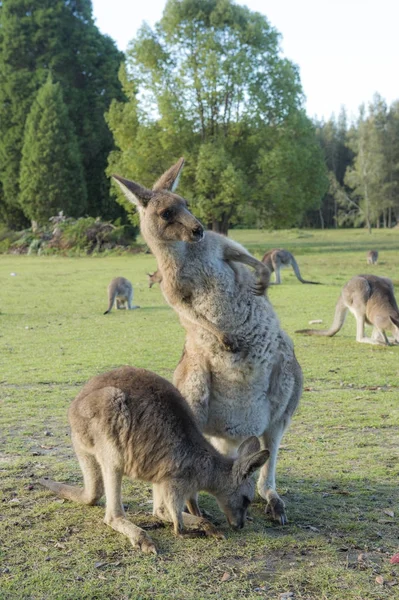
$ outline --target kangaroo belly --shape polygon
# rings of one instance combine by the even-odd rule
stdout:
[[[256,361],[253,355],[237,364],[221,359],[211,361],[211,384],[209,400],[208,420],[204,432],[210,436],[239,440],[253,435],[260,436],[274,422],[279,421],[286,415],[290,415],[294,412],[301,392],[295,395],[295,389],[298,385],[298,375],[300,368],[295,358],[291,342],[284,332],[280,331],[268,350],[264,348]]]

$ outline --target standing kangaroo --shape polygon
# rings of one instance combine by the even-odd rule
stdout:
[[[319,284],[319,282],[307,281],[302,278],[298,265],[293,255],[285,249],[272,249],[265,253],[261,261],[268,267],[271,272],[275,271],[275,284],[281,284],[281,269],[291,265],[298,280],[304,284]]]
[[[360,275],[352,278],[343,288],[340,296],[336,305],[333,323],[329,330],[319,330],[307,329],[295,331],[299,333],[332,337],[342,328],[348,309],[354,314],[357,323],[356,342],[391,345],[385,331],[389,331],[393,333],[395,343],[399,343],[399,310],[394,294],[393,282],[388,278],[371,275]],[[373,330],[371,339],[364,336],[365,324],[373,325]]]
[[[150,290],[154,284],[158,283],[160,284],[162,280],[162,276],[158,268],[155,272],[151,273],[147,273],[149,285]]]
[[[371,250],[367,252],[367,264],[377,264],[378,258],[378,251],[374,250]]]
[[[174,374],[174,383],[190,405],[200,428],[222,453],[233,455],[241,442],[251,436],[258,437],[263,448],[267,448],[271,455],[261,470],[258,481],[258,491],[267,502],[267,511],[282,524],[286,523],[285,506],[276,491],[275,474],[277,455],[281,439],[299,402],[302,390],[302,373],[294,353],[292,341],[281,329],[276,314],[264,294],[269,278],[269,269],[249,254],[245,248],[225,237],[210,231],[204,232],[202,225],[188,210],[186,200],[174,193],[184,161],[180,160],[163,174],[151,190],[119,176],[113,176],[128,199],[138,206],[142,234],[155,257],[162,276],[161,289],[166,299],[178,314],[187,334],[182,356]],[[244,264],[254,268],[255,276]]]
[[[114,304],[117,309],[126,308],[124,309],[132,310],[140,307],[132,305],[133,297],[133,288],[130,281],[123,277],[118,277],[111,280],[107,290],[109,299],[108,308],[104,313],[105,314],[110,313]]]
[[[73,445],[83,473],[85,487],[81,488],[43,478],[39,482],[61,497],[93,506],[105,492],[106,502],[105,523],[129,538],[132,544],[146,553],[158,553],[155,544],[145,531],[135,525],[126,518],[121,496],[122,475],[153,483],[153,514],[162,520],[173,522],[175,535],[183,534],[184,525],[202,528],[207,535],[222,536],[211,523],[197,514],[183,513],[185,502],[190,509],[190,498],[201,489],[214,494],[232,529],[241,529],[244,525],[248,507],[254,497],[256,483],[248,476],[267,460],[268,450],[260,450],[258,438],[250,438],[240,446],[237,460],[224,457],[203,437],[185,400],[173,385],[161,377],[147,370],[130,367],[121,368],[93,377],[83,388],[71,404],[68,414],[71,427]]]

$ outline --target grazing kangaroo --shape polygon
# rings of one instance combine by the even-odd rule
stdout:
[[[281,275],[280,273],[281,269],[291,265],[297,278],[301,283],[308,284],[319,284],[319,282],[307,281],[302,278],[298,265],[293,255],[285,249],[272,249],[265,253],[261,261],[268,267],[271,272],[275,271],[275,284],[281,284]]]
[[[145,531],[135,525],[126,518],[121,496],[122,475],[153,483],[153,514],[162,520],[173,522],[175,535],[183,534],[184,525],[203,529],[206,534],[223,537],[210,522],[198,515],[183,512],[186,501],[190,510],[190,498],[200,490],[206,490],[215,496],[231,527],[236,530],[244,526],[247,510],[255,495],[255,483],[249,475],[267,461],[268,450],[261,450],[258,438],[249,438],[240,447],[236,461],[223,456],[201,435],[190,408],[176,388],[165,379],[149,371],[126,366],[94,377],[86,384],[71,404],[68,414],[71,427],[73,445],[83,473],[85,487],[81,488],[43,478],[39,482],[61,497],[93,506],[105,493],[106,501],[105,523],[129,538],[132,544],[146,553],[158,553],[155,544]]]
[[[154,284],[158,283],[160,284],[162,280],[162,276],[159,270],[159,269],[152,273],[147,273],[148,278],[149,282],[149,288],[151,289]]]
[[[340,296],[336,305],[333,323],[329,330],[322,330],[304,329],[295,332],[311,335],[333,336],[342,328],[348,309],[354,314],[357,323],[356,342],[392,345],[384,331],[392,331],[394,338],[394,343],[399,343],[399,310],[394,294],[393,282],[388,278],[371,275],[360,275],[352,278],[343,288]],[[372,338],[365,337],[364,332],[365,324],[373,325]]]
[[[123,277],[119,277],[112,279],[107,289],[109,302],[108,307],[104,314],[110,313],[114,304],[117,309],[126,308],[124,309],[132,310],[141,307],[132,304],[133,296],[133,288],[130,281]]]
[[[174,374],[174,383],[191,407],[201,430],[219,450],[233,456],[241,442],[253,435],[258,437],[263,447],[270,451],[269,459],[260,472],[257,490],[267,502],[267,511],[283,525],[286,521],[284,503],[277,494],[275,479],[277,455],[281,439],[297,406],[302,390],[302,373],[294,353],[292,341],[281,329],[276,315],[264,292],[269,280],[269,269],[249,254],[246,249],[224,236],[203,229],[200,223],[188,210],[186,200],[174,193],[184,162],[182,158],[157,181],[152,190],[118,176],[113,176],[129,200],[138,206],[142,235],[155,256],[162,277],[161,288],[166,299],[178,314],[187,334],[182,356]],[[255,274],[243,265],[254,267]]]
[[[378,251],[374,250],[370,250],[367,254],[367,264],[377,264],[378,258]]]

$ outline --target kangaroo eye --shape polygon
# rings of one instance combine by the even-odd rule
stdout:
[[[166,209],[160,213],[161,218],[165,220],[169,220],[171,219],[173,215],[173,211],[170,209]]]

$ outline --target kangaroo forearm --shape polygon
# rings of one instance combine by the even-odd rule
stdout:
[[[253,268],[258,279],[256,294],[262,295],[268,286],[270,277],[270,270],[266,265],[251,255],[235,245],[226,244],[226,245],[223,249],[223,258],[227,261],[241,263]]]

